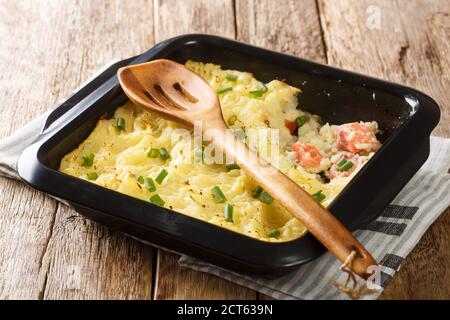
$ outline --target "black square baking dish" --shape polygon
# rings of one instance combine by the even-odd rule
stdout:
[[[54,110],[49,116],[40,136],[24,150],[18,162],[18,171],[21,178],[32,187],[65,200],[79,212],[87,217],[139,239],[234,270],[271,273],[296,266],[317,257],[325,249],[309,234],[288,242],[270,243],[251,238],[217,226],[96,185],[64,174],[57,171],[61,158],[74,149],[87,137],[101,117],[112,115],[115,109],[128,100],[117,81],[116,70],[123,66],[161,58],[171,59],[183,63],[188,59],[219,64],[224,68],[251,72],[261,81],[279,79],[302,90],[299,100],[302,109],[321,116],[323,121],[335,124],[357,121],[377,121],[381,130],[380,139],[384,145],[331,204],[328,209],[350,229],[354,230],[375,219],[381,211],[397,194],[429,156],[429,136],[439,120],[440,113],[437,105],[429,96],[410,88],[323,65],[214,36],[193,34],[181,36],[164,41],[141,55],[114,64]]]

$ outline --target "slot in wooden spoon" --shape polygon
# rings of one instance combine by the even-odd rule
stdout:
[[[333,215],[299,186],[265,160],[260,158],[228,130],[223,118],[218,97],[215,92],[204,79],[182,65],[169,60],[161,59],[138,65],[133,65],[119,69],[118,76],[121,86],[128,97],[136,104],[158,114],[163,118],[180,123],[189,127],[193,127],[195,122],[201,122],[206,132],[210,132],[206,139],[211,139],[213,143],[244,169],[246,173],[283,205],[294,216],[299,219],[314,236],[333,254],[343,263],[353,250],[357,253],[349,267],[353,272],[366,279],[372,274],[369,267],[378,265],[371,255]]]

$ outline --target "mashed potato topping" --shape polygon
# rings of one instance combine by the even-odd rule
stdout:
[[[305,227],[276,201],[270,202],[252,195],[258,186],[238,168],[229,170],[226,165],[195,161],[196,151],[184,152],[193,148],[191,140],[174,138],[180,125],[166,120],[129,102],[117,109],[112,119],[101,119],[89,137],[61,160],[60,171],[122,193],[169,208],[176,211],[264,241],[288,241],[299,237],[306,231]],[[246,133],[254,130],[271,128],[279,130],[279,140],[276,151],[278,158],[276,166],[324,205],[328,206],[349,181],[379,147],[379,143],[376,138],[377,126],[376,122],[346,124],[338,126],[320,123],[320,117],[301,111],[298,107],[300,90],[278,80],[262,84],[249,73],[222,69],[217,65],[188,61],[186,66],[206,79],[219,94],[223,115],[230,128],[253,149],[257,151],[264,147],[261,143],[252,144]],[[227,201],[219,202],[211,189],[217,185]],[[224,208],[230,204],[233,208],[230,219],[230,212]],[[275,142],[268,139],[263,144],[271,144]]]

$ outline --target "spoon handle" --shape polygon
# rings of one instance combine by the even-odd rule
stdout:
[[[334,255],[343,263],[353,251],[357,252],[349,268],[358,275],[366,279],[373,273],[367,268],[378,265],[371,255],[351,233],[343,226],[341,222],[297,184],[251,150],[232,133],[224,128],[225,124],[215,124],[212,128],[224,130],[214,130],[211,140],[231,159],[241,167],[244,171],[273,197],[279,201],[287,210],[302,222],[309,231]]]

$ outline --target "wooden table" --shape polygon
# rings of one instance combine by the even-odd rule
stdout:
[[[140,53],[162,40],[179,34],[196,32],[216,34],[328,64],[406,84],[424,91],[436,99],[442,108],[442,120],[434,135],[450,137],[450,0],[355,0],[351,1],[313,0],[250,0],[128,0],[54,0],[50,1],[0,0],[0,76],[1,116],[0,137],[5,137],[47,109],[69,93],[102,66],[115,58],[124,58]],[[213,299],[247,299],[264,298],[253,291],[214,277],[178,267],[176,256],[136,242],[84,218],[71,209],[16,181],[0,178],[0,298],[63,299]],[[450,298],[450,210],[447,210],[432,226],[404,263],[401,270],[387,287],[382,298],[389,299]]]

